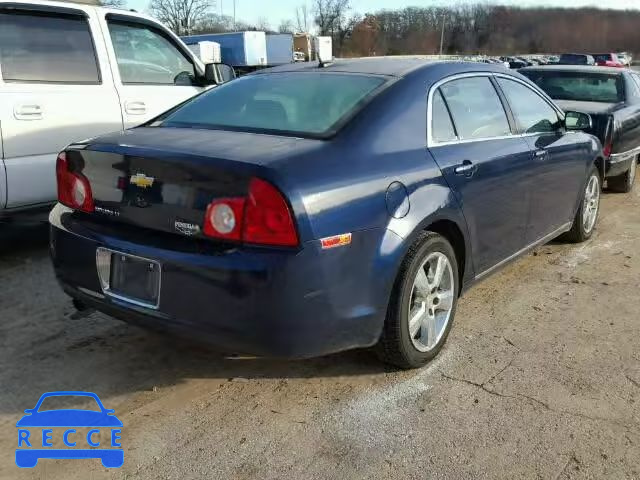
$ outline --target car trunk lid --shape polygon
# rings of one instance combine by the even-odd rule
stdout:
[[[102,219],[157,231],[192,237],[202,237],[204,218],[208,205],[215,199],[247,196],[250,179],[255,177],[268,179],[273,176],[278,163],[293,155],[302,155],[306,151],[319,146],[320,141],[286,137],[206,130],[163,128],[144,128],[91,140],[87,145],[72,145],[67,151],[68,160],[89,180],[95,207],[91,220]]]

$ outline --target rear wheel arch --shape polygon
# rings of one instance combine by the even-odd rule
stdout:
[[[453,248],[455,253],[458,264],[458,271],[460,284],[462,287],[464,278],[467,256],[467,247],[465,242],[465,238],[460,228],[456,222],[446,219],[442,219],[431,223],[422,230],[438,233],[447,239]]]
[[[605,161],[603,157],[599,156],[594,160],[593,166],[594,164],[597,168],[600,175],[601,184],[604,182],[606,173],[605,172]]]

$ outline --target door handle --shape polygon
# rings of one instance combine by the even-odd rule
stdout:
[[[466,177],[471,177],[476,172],[477,168],[470,160],[465,160],[462,164],[455,167],[453,172],[457,175],[463,175]]]
[[[140,101],[129,101],[125,103],[125,113],[133,115],[141,115],[146,113],[146,106],[144,102]]]
[[[14,117],[18,120],[39,120],[43,118],[43,110],[41,106],[37,104],[21,104],[15,106],[13,111]]]

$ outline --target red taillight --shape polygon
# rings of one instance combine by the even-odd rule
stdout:
[[[297,234],[291,213],[286,201],[280,192],[271,184],[263,180],[255,178],[250,182],[245,214],[243,240],[249,243],[288,246],[294,246],[298,244]]]
[[[612,118],[609,119],[606,129],[605,137],[605,141],[603,147],[603,155],[608,158],[612,154],[613,148],[613,133],[614,127]]]
[[[209,205],[206,212],[204,226],[204,234],[212,237],[223,238],[233,240],[242,240],[243,221],[245,198],[228,198],[226,199],[220,199],[216,200]]]
[[[58,191],[58,201],[63,204],[71,208],[81,210],[87,212],[94,212],[94,204],[90,184],[86,177],[79,173],[72,172],[65,152],[61,152],[57,157],[56,168],[56,172]]]
[[[253,178],[249,185],[249,192],[246,198],[232,198],[218,199],[209,204],[205,217],[204,228],[204,234],[212,237],[241,241],[252,244],[276,246],[298,246],[298,238],[292,215],[288,205],[282,194],[272,185],[264,180]]]

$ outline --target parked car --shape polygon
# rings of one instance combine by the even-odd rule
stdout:
[[[603,54],[593,54],[594,59],[596,63],[596,65],[600,66],[620,68],[624,68],[625,66],[619,58],[616,53],[605,53]]]
[[[622,52],[617,54],[619,60],[623,65],[627,67],[631,66],[632,60],[632,59],[631,55],[625,52]]]
[[[169,30],[151,18],[134,12],[61,2],[12,0],[0,0],[0,146],[0,216],[26,210],[51,207],[56,199],[55,160],[58,152],[72,141],[94,136],[140,124],[212,85],[222,82],[222,75],[230,75],[227,67],[205,65]]]
[[[567,65],[595,65],[595,60],[593,56],[585,54],[563,54],[559,56],[558,64]]]
[[[590,114],[593,120],[593,125],[585,129],[599,138],[602,143],[605,162],[605,171],[608,187],[613,190],[621,192],[628,192],[633,188],[640,151],[640,77],[636,72],[625,69],[602,67],[559,66],[522,69],[521,73],[528,77],[548,94],[564,110],[576,110]]]
[[[536,85],[500,66],[473,63],[433,62],[403,58],[336,59],[332,64],[297,63],[246,76],[190,100],[138,128],[73,144],[60,154],[58,164],[59,203],[51,213],[51,253],[58,280],[80,309],[97,309],[124,320],[194,335],[233,351],[263,355],[306,357],[376,344],[383,359],[402,367],[419,367],[438,354],[451,328],[459,295],[480,280],[531,249],[564,233],[570,241],[583,241],[593,234],[599,208],[601,177],[596,166],[602,150],[597,138],[579,131],[569,132],[572,123],[589,123],[588,115],[562,112]]]

